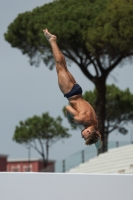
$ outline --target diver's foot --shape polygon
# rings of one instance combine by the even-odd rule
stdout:
[[[43,31],[46,38],[49,42],[56,41],[57,37],[56,36],[49,33],[48,30],[49,29],[47,29],[43,30]]]

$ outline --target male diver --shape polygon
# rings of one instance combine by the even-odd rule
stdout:
[[[46,38],[49,42],[51,46],[56,65],[56,69],[58,77],[58,84],[60,89],[64,95],[68,100],[70,104],[66,106],[67,115],[70,121],[76,124],[85,126],[84,127],[84,128],[81,132],[82,138],[84,138],[86,146],[87,145],[95,144],[98,150],[99,149],[100,149],[102,145],[101,136],[98,130],[98,123],[97,119],[96,114],[93,108],[88,102],[83,99],[82,94],[82,88],[78,84],[72,75],[69,71],[67,67],[64,55],[62,53],[57,45],[56,41],[57,37],[56,36],[49,33],[47,29],[43,30],[43,31]]]

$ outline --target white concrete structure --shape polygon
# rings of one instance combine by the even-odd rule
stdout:
[[[68,171],[68,173],[98,173],[107,174],[111,173],[116,174],[133,174],[133,144],[125,146],[124,146],[111,149],[109,151],[89,160],[89,161],[82,164]]]
[[[88,200],[86,199],[95,200],[133,200],[133,175],[111,175],[77,174],[67,174],[37,173],[11,173],[4,172],[6,173],[0,173],[0,200]]]

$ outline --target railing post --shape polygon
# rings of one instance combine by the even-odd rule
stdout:
[[[84,150],[81,151],[82,157],[82,163],[86,162],[85,161],[84,156]]]
[[[62,168],[63,170],[61,171],[65,172],[65,160],[63,160],[62,163]]]
[[[116,145],[116,147],[119,147],[119,142],[117,140]]]

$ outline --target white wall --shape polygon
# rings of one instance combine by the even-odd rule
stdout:
[[[88,200],[129,200],[133,200],[133,175],[104,175],[82,174],[56,174],[32,173],[8,173],[0,173],[0,200]]]

